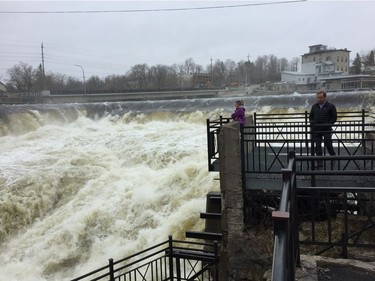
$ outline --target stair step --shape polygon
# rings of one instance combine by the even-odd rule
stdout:
[[[210,213],[204,212],[206,213],[200,213],[200,218],[205,219],[221,219],[221,213]]]
[[[220,201],[221,203],[221,196],[211,196],[207,198],[211,201]]]
[[[222,239],[222,234],[220,233],[207,232],[191,231],[186,231],[185,235],[187,239],[188,238],[192,238],[208,240],[212,240],[221,241]]]
[[[176,257],[193,260],[205,261],[210,262],[214,262],[216,261],[215,254],[212,252],[193,251],[191,250],[173,250],[173,256]]]

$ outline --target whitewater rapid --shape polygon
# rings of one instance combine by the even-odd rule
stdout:
[[[165,113],[110,115],[97,119],[90,119],[83,113],[76,120],[58,124],[54,121],[43,120],[44,125],[35,128],[37,121],[29,119],[29,132],[1,137],[0,160],[0,217],[1,221],[0,230],[0,280],[69,280],[106,264],[109,258],[119,259],[165,240],[171,235],[177,239],[183,239],[185,230],[202,229],[204,224],[199,218],[199,213],[205,210],[205,196],[210,191],[219,190],[218,181],[214,180],[214,174],[208,172],[207,159],[205,115],[199,111],[183,115]],[[38,118],[49,118],[45,115]]]
[[[203,230],[204,222],[199,219],[199,213],[205,210],[205,200],[207,192],[219,190],[219,181],[215,180],[216,174],[208,172],[206,133],[206,119],[216,119],[220,116],[229,117],[237,98],[87,104],[41,105],[0,105],[0,280],[24,281],[69,280],[107,264],[109,258],[120,259],[167,239],[170,234],[176,239],[184,239],[185,230]],[[286,96],[244,97],[247,114],[274,112],[302,112],[309,109],[314,99],[314,94],[308,95],[293,94]],[[338,93],[329,97],[340,108],[360,109],[368,105],[373,106],[373,96],[363,96],[358,94]]]

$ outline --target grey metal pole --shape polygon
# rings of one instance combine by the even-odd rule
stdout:
[[[83,77],[83,81],[84,93],[86,96],[86,86],[85,77],[84,68],[80,65],[75,64],[74,66],[80,67],[82,71]]]

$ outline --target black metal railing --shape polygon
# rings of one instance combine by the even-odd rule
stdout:
[[[298,225],[297,219],[296,200],[296,182],[295,161],[294,154],[290,154],[294,156],[290,158],[287,168],[282,170],[283,182],[279,207],[277,211],[272,212],[272,218],[274,222],[274,247],[272,271],[272,281],[280,281],[295,280],[295,270],[298,263],[299,265]]]
[[[224,118],[220,115],[219,119],[212,120],[206,119],[207,125],[207,140],[208,162],[208,170],[211,171],[215,171],[215,165],[219,159],[218,142],[218,134],[219,136],[221,126],[226,123],[230,122],[231,118]]]
[[[305,170],[298,170],[298,166],[305,166],[313,160],[331,161],[332,157],[324,156],[299,156],[292,152],[288,156],[289,160],[287,168],[282,170],[283,183],[278,210],[272,213],[274,224],[274,249],[272,275],[272,281],[294,280],[296,266],[299,262],[299,253],[303,252],[318,255],[331,251],[331,256],[335,254],[345,258],[349,256],[348,248],[375,249],[375,242],[372,238],[375,227],[375,188],[373,179],[375,175],[374,167],[369,166],[363,170],[315,170],[311,171]],[[363,182],[370,182],[373,186],[361,186],[360,181],[358,186],[339,186],[329,187],[315,186],[315,180],[311,180],[312,186],[298,186],[298,177],[324,177],[326,181],[327,179],[339,175],[344,183],[343,177],[362,177]],[[336,156],[332,160],[351,161],[369,161],[374,164],[375,155],[363,155],[361,156]]]
[[[243,143],[243,173],[272,173],[279,174],[281,168],[285,168],[288,153],[293,151],[298,155],[314,155],[314,146],[311,135],[313,133],[311,125],[307,120],[307,113],[298,115],[294,118],[288,114],[286,117],[274,116],[261,116],[261,121],[255,118],[254,126],[244,126],[242,139]],[[340,119],[333,127],[332,134],[333,144],[338,155],[364,155],[371,154],[374,148],[375,136],[374,123],[365,123],[367,113],[364,111],[359,112],[339,113]],[[315,131],[316,134],[321,131]],[[332,126],[330,125],[321,125],[324,126]],[[274,119],[279,121],[272,121]]]
[[[217,242],[211,243],[204,243],[188,241],[173,240],[171,235],[168,240],[130,256],[116,261],[109,259],[109,264],[76,278],[71,281],[87,280],[94,281],[102,280],[111,281],[146,281],[182,280],[191,281],[195,280],[208,281],[218,281],[219,272],[218,268],[219,260],[218,246]]]
[[[260,114],[254,113],[250,123],[243,128],[243,134],[241,138],[241,149],[243,152],[244,173],[280,173],[280,168],[284,168],[289,151],[294,151],[298,155],[313,155],[314,149],[311,138],[311,125],[309,121],[309,113],[307,111],[300,113],[266,114]],[[374,134],[375,130],[374,116],[365,110],[357,111],[338,112],[338,120],[333,127],[333,135],[332,137],[334,145],[338,150],[338,154],[346,152],[347,155],[351,154],[348,148],[356,144],[363,149],[368,145],[373,146],[372,142],[375,138]],[[232,120],[231,118],[224,118],[221,116],[216,120],[207,120],[208,171],[218,171],[217,164],[219,160],[219,155],[217,138],[221,127]],[[354,155],[360,152],[357,149]]]
[[[302,232],[300,244],[307,246],[306,251],[311,250],[313,245],[314,254],[320,254],[333,249],[341,249],[340,255],[346,259],[348,256],[348,248],[375,248],[375,241],[371,239],[375,226],[375,186],[374,181],[375,171],[374,167],[375,159],[375,155],[359,155],[357,156],[349,156],[321,157],[326,161],[341,161],[345,163],[353,162],[357,162],[353,169],[342,169],[322,170],[306,171],[300,170],[296,171],[297,177],[311,177],[311,186],[297,187],[298,192],[299,218],[301,224]],[[316,177],[324,178],[325,181],[339,177],[341,185],[329,186],[320,186],[316,184]],[[296,163],[305,163],[316,157],[296,156]],[[349,182],[352,185],[344,185]]]

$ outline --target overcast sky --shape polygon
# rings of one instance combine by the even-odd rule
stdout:
[[[297,1],[264,0],[260,1],[175,1],[0,1],[0,81],[7,82],[7,70],[22,61],[36,68],[42,62],[41,45],[43,43],[45,71],[59,73],[78,78],[82,77],[82,69],[74,65],[82,65],[87,78],[93,75],[103,77],[113,74],[125,74],[135,64],[146,63],[150,66],[161,64],[167,65],[180,64],[189,58],[193,58],[194,62],[205,67],[210,65],[211,61],[232,59],[236,62],[249,59],[254,62],[258,56],[273,54],[279,58],[285,57],[290,60],[310,51],[308,46],[320,44],[339,49],[346,48],[351,51],[351,60],[358,53],[375,49],[375,1],[321,1],[315,0]],[[209,7],[241,5],[234,7],[208,8]]]

